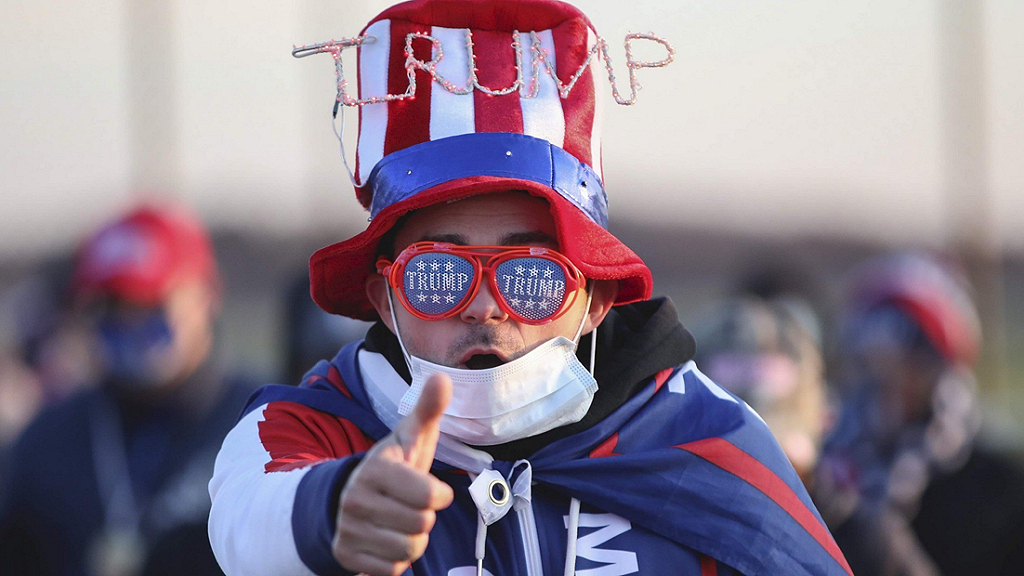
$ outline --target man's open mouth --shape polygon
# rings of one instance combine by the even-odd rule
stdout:
[[[501,365],[505,363],[500,357],[494,354],[474,354],[464,362],[465,366],[469,369],[477,370],[493,368]]]

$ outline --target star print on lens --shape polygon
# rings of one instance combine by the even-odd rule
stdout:
[[[415,256],[409,262],[404,271],[403,280],[406,297],[410,304],[421,313],[429,315],[443,314],[451,310],[463,300],[472,284],[474,270],[471,262],[463,257],[447,253],[433,252]]]
[[[565,297],[566,279],[563,268],[555,262],[542,258],[525,257],[510,259],[500,264],[495,271],[495,279],[498,291],[508,306],[517,314],[525,318],[533,320],[548,317],[551,310],[559,309]]]
[[[385,277],[407,311],[422,320],[437,321],[452,318],[463,312],[478,296],[481,290],[488,291],[506,319],[538,326],[553,321],[566,312],[587,280],[566,256],[548,248],[533,246],[478,246],[422,241],[406,247],[393,262],[383,255],[378,258],[376,270]]]

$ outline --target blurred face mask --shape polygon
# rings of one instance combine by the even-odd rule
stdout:
[[[129,315],[107,314],[101,317],[96,325],[102,349],[106,375],[113,383],[128,388],[154,388],[163,384],[168,355],[173,345],[173,336],[164,310],[152,310]]]
[[[411,412],[427,379],[435,373],[446,374],[453,382],[453,396],[440,422],[440,431],[470,445],[485,446],[500,444],[536,435],[563,425],[579,422],[588,411],[598,386],[592,374],[577,359],[575,349],[587,315],[582,320],[573,340],[561,336],[548,340],[520,358],[493,368],[476,370],[455,368],[433,363],[408,353],[401,339],[393,305],[391,311],[396,333],[412,375],[411,387],[399,402],[399,413],[405,415]],[[590,305],[590,297],[588,293],[587,311]]]

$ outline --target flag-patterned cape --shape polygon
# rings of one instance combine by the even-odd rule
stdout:
[[[852,573],[797,476],[763,422],[750,408],[709,380],[691,363],[660,372],[646,387],[598,425],[548,445],[528,458],[533,474],[533,504],[546,573],[561,573],[567,535],[563,517],[569,496],[580,500],[589,522],[603,522],[606,537],[615,521],[630,529],[590,551],[578,551],[577,574],[665,573],[674,565],[677,574],[810,575],[848,575]],[[332,362],[322,362],[309,373],[302,387],[268,386],[253,396],[238,426],[258,435],[259,447],[241,450],[233,445],[256,440],[228,437],[211,488],[215,499],[210,532],[223,565],[232,548],[248,557],[261,545],[245,541],[244,529],[222,530],[221,521],[239,512],[226,510],[232,501],[245,503],[250,523],[263,517],[251,511],[261,505],[251,490],[225,497],[226,505],[218,507],[217,486],[236,481],[230,477],[242,475],[258,485],[277,475],[284,488],[276,514],[290,516],[290,523],[274,537],[265,537],[264,552],[284,545],[289,555],[317,574],[339,573],[328,551],[333,532],[333,512],[324,513],[336,499],[338,484],[372,442],[390,432],[370,407],[359,364],[368,355],[355,344],[344,349]],[[464,473],[438,461],[433,472],[456,488],[456,504],[439,514],[426,555],[413,566],[413,574],[450,574],[453,567],[471,566],[476,513],[464,488],[469,484]],[[496,576],[515,574],[523,553],[506,550],[520,548],[506,523],[523,523],[511,514],[488,531],[488,572]],[[230,471],[242,461],[231,457],[245,451],[261,455],[259,470]],[[587,547],[586,522],[582,521],[578,550]],[[494,461],[493,468],[507,474],[514,464]],[[266,521],[256,522],[260,533],[271,531]],[[265,557],[256,564],[274,567]]]

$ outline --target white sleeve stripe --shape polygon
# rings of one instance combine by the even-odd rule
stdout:
[[[264,420],[265,405],[254,410],[240,420],[227,436],[216,459],[214,474],[209,486],[212,503],[209,525],[209,531],[212,547],[219,564],[226,574],[242,574],[256,576],[315,576],[300,559],[294,541],[291,518],[297,486],[310,467],[284,472],[265,473],[265,465],[272,459],[260,441],[258,425]]]

